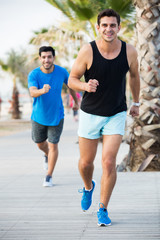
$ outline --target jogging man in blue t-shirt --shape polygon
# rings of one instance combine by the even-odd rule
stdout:
[[[42,66],[35,69],[29,74],[28,79],[28,86],[31,97],[33,97],[33,108],[31,117],[32,123],[32,138],[39,148],[41,150],[45,153],[45,163],[44,167],[48,170],[47,175],[44,180],[43,185],[45,187],[49,187],[53,186],[52,179],[52,175],[58,156],[58,144],[62,132],[64,119],[64,109],[61,94],[63,83],[68,84],[68,79],[69,75],[66,69],[54,64],[55,56],[55,51],[52,47],[48,46],[42,46],[39,50],[39,59],[42,65]],[[69,89],[70,93],[73,98],[75,103],[74,108],[78,110],[78,102],[76,94],[73,90]]]

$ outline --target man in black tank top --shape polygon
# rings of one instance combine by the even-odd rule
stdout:
[[[139,96],[140,84],[138,70],[137,54],[135,48],[131,45],[119,40],[117,36],[120,29],[120,15],[111,9],[107,9],[99,13],[97,20],[97,28],[101,38],[83,46],[79,53],[71,71],[69,79],[69,87],[77,91],[84,91],[84,93],[81,105],[78,134],[79,138],[80,157],[79,164],[79,170],[84,183],[83,194],[81,202],[81,206],[84,211],[88,210],[92,202],[92,196],[95,186],[95,181],[92,179],[94,167],[93,163],[96,155],[99,137],[103,136],[102,165],[101,192],[100,196],[99,211],[97,212],[98,222],[99,226],[106,226],[111,224],[111,220],[108,216],[107,208],[114,187],[116,182],[116,158],[122,139],[124,132],[127,106],[125,93],[126,87],[126,74],[129,70],[129,82],[133,99],[133,103],[130,109],[130,113],[132,117],[139,115]],[[79,81],[84,74],[85,82]]]

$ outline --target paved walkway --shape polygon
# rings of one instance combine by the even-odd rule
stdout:
[[[101,153],[101,144],[99,144],[99,148],[95,162],[95,166],[94,179],[98,182],[93,197],[93,203],[89,211],[85,213],[82,212],[80,206],[81,194],[78,193],[78,189],[82,187],[82,181],[79,175],[77,166],[79,155],[76,132],[77,124],[73,121],[71,116],[67,114],[65,123],[64,130],[59,147],[59,157],[53,178],[54,184],[54,188],[43,188],[42,184],[45,173],[43,170],[42,155],[30,138],[30,131],[26,131],[10,136],[0,138],[0,240],[81,240],[116,239],[128,240],[132,239],[136,240],[147,239],[160,239],[160,172],[134,173],[118,173],[117,183],[112,196],[109,207],[109,211],[112,222],[112,226],[106,228],[102,227],[97,227],[97,219],[96,214],[98,207],[100,187],[101,167],[100,159]],[[122,146],[118,158],[122,157],[126,148]]]

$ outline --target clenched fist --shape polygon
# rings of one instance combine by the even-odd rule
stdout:
[[[51,88],[52,87],[48,84],[44,84],[43,87],[43,92],[45,93],[49,92],[49,91]]]
[[[139,116],[139,107],[135,106],[131,106],[129,114],[133,117],[135,117]]]
[[[90,79],[87,84],[86,89],[87,92],[96,92],[97,88],[97,87],[99,84],[99,82],[95,79]]]

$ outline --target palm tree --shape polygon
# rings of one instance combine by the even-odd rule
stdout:
[[[95,29],[96,20],[97,18],[97,14],[102,10],[108,8],[112,8],[120,14],[123,19],[123,23],[122,24],[126,25],[128,29],[133,29],[133,25],[131,21],[129,20],[133,19],[134,7],[131,0],[79,0],[45,0],[53,6],[60,10],[70,21],[70,23],[73,30],[73,23],[75,23],[74,26],[74,31],[78,32],[82,30],[83,31],[87,34],[88,34],[91,39],[93,39],[97,37],[97,33]],[[84,24],[79,25],[80,22]]]
[[[62,61],[64,67],[68,67],[73,59],[77,56],[79,50],[84,43],[89,41],[97,37],[97,33],[95,29],[96,20],[98,12],[106,8],[111,7],[115,9],[115,10],[119,9],[122,18],[122,23],[123,29],[122,33],[120,37],[124,40],[128,40],[129,35],[132,38],[133,34],[134,21],[129,21],[134,18],[134,8],[131,0],[119,0],[117,3],[117,0],[98,0],[62,0],[45,0],[55,7],[63,13],[66,18],[66,21],[61,23],[62,24],[58,27],[53,26],[49,29],[43,29],[39,32],[34,32],[34,36],[29,43],[39,46],[47,43],[50,45],[54,46],[58,53],[58,58],[56,58],[56,62],[61,65]],[[33,58],[35,59],[38,57],[37,55]]]
[[[5,63],[1,60],[0,59],[0,64],[3,70],[11,73],[13,77],[13,84],[12,99],[11,104],[12,102],[12,112],[11,110],[12,119],[20,119],[21,117],[21,113],[19,109],[19,94],[16,83],[17,78],[21,79],[22,80],[23,78],[23,85],[26,85],[26,81],[27,75],[25,68],[25,64],[27,60],[27,58],[25,54],[24,53],[20,54],[17,53],[13,50],[11,50],[8,54],[8,56],[7,63]]]
[[[141,83],[141,87],[140,100],[141,104],[140,111],[140,117],[135,119],[131,127],[130,134],[130,151],[128,157],[126,158],[127,164],[130,170],[134,171],[153,170],[160,170],[160,116],[156,114],[155,108],[160,106],[160,60],[159,56],[160,52],[160,33],[159,29],[160,17],[160,5],[159,0],[151,1],[152,0],[145,1],[137,0],[133,0],[136,8],[137,22],[136,26],[137,28],[137,47],[139,59],[139,64]]]
[[[61,0],[45,0],[48,2],[53,6],[60,10],[67,18],[72,24],[75,23],[75,26],[74,31],[78,32],[80,29],[79,22],[83,22],[84,23],[82,28],[87,34],[89,30],[91,34],[91,31],[93,35],[96,35],[96,33],[93,20],[95,16],[95,8],[93,8],[94,3],[95,1],[93,0],[91,5],[90,1],[82,0],[78,1],[66,0],[59,1]]]
[[[69,28],[65,28],[64,24],[61,28],[53,26],[49,29],[42,29],[38,32],[34,32],[34,37],[30,40],[30,44],[32,44],[38,46],[38,47],[43,44],[44,46],[47,43],[55,48],[58,53],[56,58],[56,63],[62,65],[62,61],[63,62],[63,66],[67,68],[71,58],[75,58],[80,48],[85,41],[85,37],[83,33],[75,32]],[[33,57],[34,60],[38,59],[37,52],[36,50],[36,54]]]

